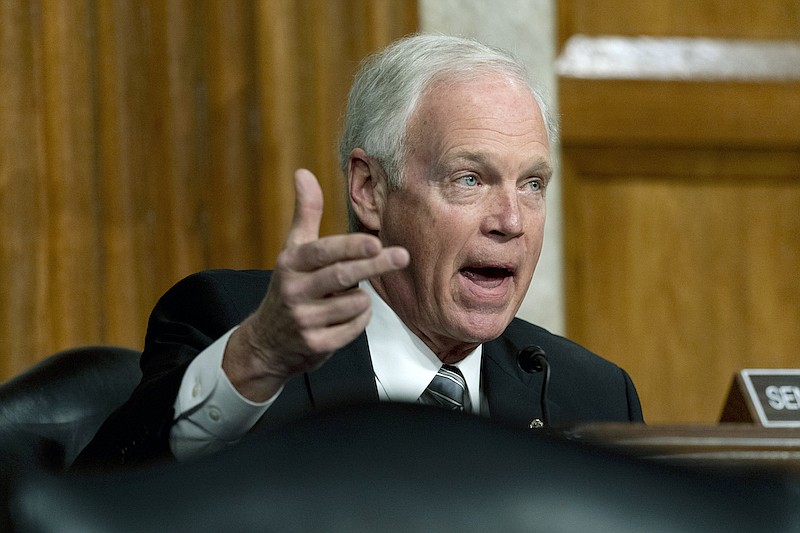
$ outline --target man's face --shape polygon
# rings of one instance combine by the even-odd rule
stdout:
[[[373,279],[373,285],[404,321],[443,361],[458,361],[478,344],[499,336],[514,317],[528,288],[541,251],[545,218],[545,188],[552,173],[546,131],[539,107],[527,88],[498,74],[486,74],[473,81],[437,85],[423,98],[409,125],[410,156],[405,166],[404,182],[399,190],[379,192],[380,238],[387,245],[402,245],[410,252],[411,262],[409,268]]]

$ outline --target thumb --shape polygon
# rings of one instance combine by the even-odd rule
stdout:
[[[287,248],[318,240],[323,208],[323,196],[321,188],[314,174],[305,169],[298,169],[294,176],[295,194],[296,192],[293,219],[287,236],[286,243]]]

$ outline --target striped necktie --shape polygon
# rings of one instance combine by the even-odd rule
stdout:
[[[450,365],[443,365],[439,370],[429,385],[419,398],[419,403],[423,404],[436,406],[451,410],[463,411],[465,403],[466,383],[464,378],[460,371],[457,367]]]

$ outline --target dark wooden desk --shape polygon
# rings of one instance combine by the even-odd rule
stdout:
[[[571,428],[565,434],[569,440],[593,444],[638,457],[692,466],[761,470],[768,469],[800,475],[800,428],[765,428],[751,424],[690,425],[644,425],[592,423]]]

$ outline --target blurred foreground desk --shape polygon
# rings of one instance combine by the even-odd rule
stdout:
[[[724,404],[718,425],[660,425],[590,424],[573,427],[564,433],[571,440],[601,446],[636,457],[695,467],[710,467],[759,471],[767,470],[795,475],[800,473],[800,369],[742,369],[733,376],[729,392]]]
[[[637,457],[698,467],[732,468],[762,470],[766,469],[796,474],[800,473],[800,428],[765,428],[758,425],[725,423],[717,425],[656,425],[600,424],[595,423],[578,426],[567,431],[566,436],[571,440],[596,445]]]

